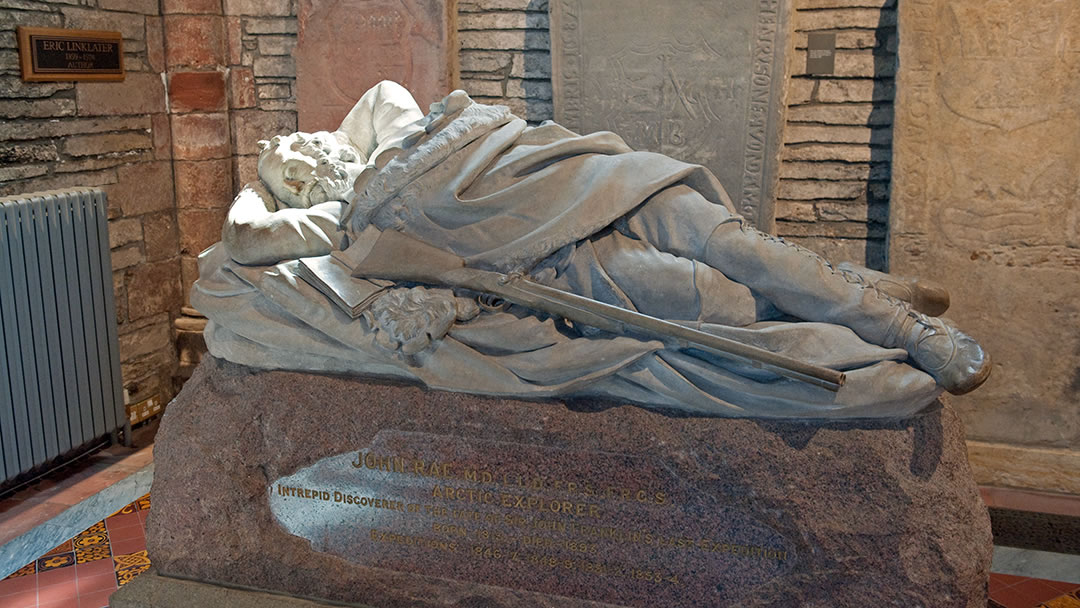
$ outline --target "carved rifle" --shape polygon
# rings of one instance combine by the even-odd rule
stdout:
[[[352,272],[353,277],[412,282],[471,290],[483,294],[490,294],[509,302],[618,335],[635,335],[659,340],[672,349],[693,348],[835,392],[844,384],[845,376],[842,372],[810,364],[763,349],[654,317],[539,284],[519,274],[506,274],[467,267],[462,258],[394,230],[379,231],[369,226],[348,249],[348,257],[358,261]]]

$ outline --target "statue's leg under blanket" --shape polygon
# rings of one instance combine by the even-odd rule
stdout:
[[[856,274],[839,270],[815,253],[754,229],[722,206],[711,203],[690,187],[679,185],[659,193],[618,223],[618,228],[629,236],[649,242],[659,249],[682,257],[701,261],[766,298],[781,311],[805,320],[833,323],[849,327],[866,341],[886,347],[899,347],[907,350],[914,364],[932,375],[945,389],[958,394],[972,390],[986,380],[990,370],[989,358],[977,343],[948,322],[918,313],[908,304],[881,292]]]
[[[702,262],[659,250],[650,242],[632,237],[617,231],[608,230],[566,247],[548,258],[532,270],[533,277],[544,284],[610,304],[670,320],[699,322],[739,327],[746,326],[759,321],[777,319],[783,316],[767,299],[755,293],[746,285],[733,281],[718,270]]]

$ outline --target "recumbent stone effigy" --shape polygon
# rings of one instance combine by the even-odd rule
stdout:
[[[578,135],[550,122],[532,128],[502,107],[479,105],[457,90],[423,115],[405,89],[385,81],[364,95],[336,132],[298,133],[267,140],[259,159],[260,182],[244,187],[229,212],[221,242],[204,252],[192,302],[207,318],[208,358],[167,412],[156,450],[155,508],[147,530],[151,558],[164,575],[356,604],[444,606],[653,605],[983,605],[990,552],[989,519],[970,478],[959,420],[936,402],[942,390],[966,393],[987,379],[990,359],[974,340],[937,316],[949,305],[944,289],[852,266],[839,266],[746,225],[709,171],[657,154],[632,151],[613,133]],[[215,538],[219,549],[193,548],[194,534]]]
[[[733,209],[723,189],[706,170],[658,154],[632,151],[613,133],[578,136],[550,122],[533,128],[501,107],[473,103],[463,92],[454,92],[424,117],[403,88],[386,81],[367,93],[335,133],[297,134],[266,141],[259,163],[261,181],[242,190],[229,214],[221,243],[204,253],[192,303],[211,319],[206,338],[211,354],[256,367],[384,375],[418,381],[432,388],[519,397],[599,396],[714,415],[791,416],[817,418],[893,416],[914,413],[934,400],[942,388],[964,394],[983,382],[992,367],[979,345],[946,321],[923,313],[876,283],[912,286],[902,297],[927,301],[927,290],[866,269],[833,266],[815,254],[749,227]],[[367,273],[357,256],[387,260],[390,272],[403,272],[407,262],[382,247],[389,232],[460,257],[466,267],[528,276],[536,283],[844,372],[847,383],[834,392],[707,353],[668,347],[660,341],[596,331],[515,306],[479,309],[456,285],[397,286],[373,301],[364,322],[355,322],[296,276],[299,258],[343,252],[354,277],[376,279],[396,278]],[[435,258],[409,260],[412,266],[432,265]]]

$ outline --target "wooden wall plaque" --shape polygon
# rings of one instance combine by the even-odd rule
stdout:
[[[24,81],[65,81],[80,80],[119,81],[125,78],[123,59],[123,42],[121,32],[31,27],[17,27],[22,77]]]

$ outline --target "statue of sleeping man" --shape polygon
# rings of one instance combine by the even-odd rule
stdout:
[[[258,164],[259,181],[241,190],[228,214],[221,241],[203,253],[191,303],[210,319],[204,336],[212,355],[255,367],[391,377],[416,381],[435,389],[524,398],[598,397],[719,416],[832,418],[905,416],[926,407],[944,390],[959,394],[978,387],[990,373],[990,359],[975,340],[937,316],[949,305],[945,290],[851,265],[832,265],[812,252],[754,229],[736,213],[722,187],[706,169],[653,153],[631,150],[615,133],[579,135],[551,122],[531,127],[504,107],[478,104],[457,90],[423,114],[404,87],[384,81],[366,93],[335,132],[297,133],[263,142]],[[375,233],[396,232],[462,259],[465,267],[527,278],[535,283],[845,373],[846,382],[835,392],[699,349],[680,347],[646,336],[600,330],[517,304],[491,305],[468,290],[400,281],[376,296],[360,317],[354,318],[297,275],[298,259],[349,250]]]

